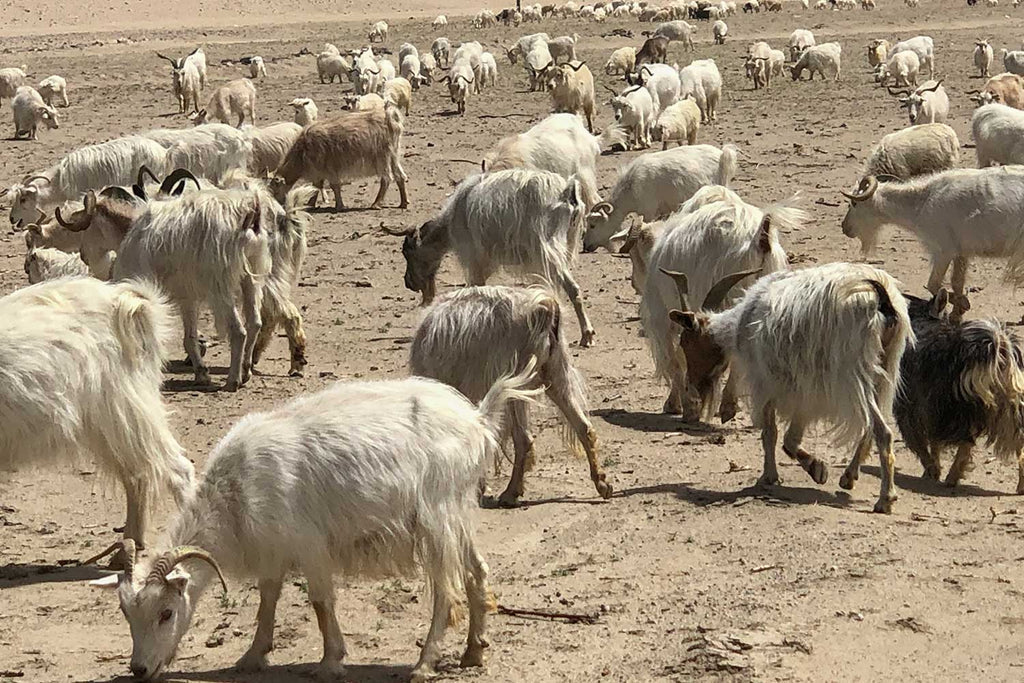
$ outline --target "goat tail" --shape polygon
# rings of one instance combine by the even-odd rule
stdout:
[[[902,295],[895,280],[883,271],[876,271],[878,276],[867,279],[867,284],[871,286],[878,298],[877,314],[885,320],[880,332],[881,342],[881,355],[880,359],[883,376],[878,378],[876,399],[880,408],[887,414],[891,415],[895,393],[900,384],[900,365],[903,354],[908,344],[913,345],[916,340],[910,321],[906,301]]]
[[[1019,340],[996,322],[975,321],[965,325],[965,333],[969,330],[984,334],[989,343],[984,345],[988,353],[964,370],[960,378],[960,390],[964,395],[977,397],[985,404],[989,422],[987,426],[988,445],[993,446],[997,456],[1005,460],[1016,460],[1018,452],[1024,447],[1024,360]]]
[[[717,172],[715,178],[715,184],[727,187],[736,175],[738,168],[738,158],[739,150],[735,145],[727,144],[722,147]]]
[[[173,335],[172,317],[169,303],[155,283],[144,280],[131,280],[117,285],[119,291],[113,303],[112,320],[113,332],[121,347],[123,359],[128,367],[162,366]]]
[[[516,400],[527,402],[534,402],[534,398],[545,391],[544,386],[529,388],[536,384],[537,376],[536,369],[538,362],[536,356],[531,356],[526,365],[521,372],[515,375],[506,375],[500,378],[495,382],[479,404],[478,411],[481,419],[487,426],[495,442],[499,443],[504,432],[504,422],[506,414],[506,408],[509,401]]]

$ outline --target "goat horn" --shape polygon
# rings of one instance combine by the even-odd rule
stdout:
[[[762,269],[758,269],[730,274],[717,282],[707,294],[702,305],[702,310],[713,310],[719,308],[730,290],[738,283],[747,277],[760,273]]]
[[[125,573],[125,579],[131,584],[136,557],[136,546],[134,540],[128,538],[124,538],[116,541],[101,552],[79,563],[81,565],[89,565],[94,564],[117,550],[123,550],[126,556]]]
[[[841,194],[852,201],[862,201],[870,198],[876,192],[878,185],[878,179],[874,176],[868,176],[862,179],[857,193],[848,193],[841,190]]]
[[[606,84],[602,84],[604,88],[610,92],[615,96],[619,96],[617,91]]]
[[[941,85],[943,81],[940,78],[935,84],[935,85],[929,88],[920,88],[917,90],[917,94],[921,94],[927,92],[933,92],[937,90]]]
[[[157,52],[156,54],[158,57],[168,61],[175,67],[179,66],[178,65],[177,60],[173,59],[161,54],[161,53]]]
[[[379,227],[386,233],[392,236],[400,237],[404,237],[414,232],[416,228],[406,228],[398,229],[390,228],[382,224]]]
[[[220,566],[208,551],[194,546],[179,546],[163,554],[156,560],[151,571],[147,577],[146,583],[166,583],[168,574],[180,563],[188,559],[199,559],[209,564],[216,572],[225,593],[227,592],[227,586]]]
[[[174,170],[171,174],[165,177],[160,187],[160,194],[169,194],[175,185],[182,179],[191,179],[195,184],[197,189],[201,189],[199,182],[189,170],[183,168],[179,168]]]
[[[586,63],[585,61],[581,61],[577,66],[573,66],[571,62],[567,64],[567,65],[575,71],[579,71],[579,69],[583,67]]]
[[[663,267],[658,268],[664,274],[670,277],[674,282],[677,288],[679,294],[681,306],[681,310],[686,311],[692,310],[689,303],[688,296],[688,278],[684,273],[667,269]]]
[[[200,49],[200,47],[196,47],[188,56],[190,56],[195,55]]]
[[[91,189],[85,197],[85,209],[75,213],[82,215],[78,218],[74,218],[70,221],[65,221],[63,217],[59,206],[55,208],[55,217],[58,223],[63,227],[74,232],[82,231],[88,228],[90,224],[95,211],[96,197],[94,192]]]
[[[25,177],[22,184],[27,184],[35,180],[41,180],[48,184],[51,182],[50,178],[44,175],[40,175],[30,175]]]
[[[122,187],[118,186],[109,186],[100,191],[100,196],[114,199],[130,203],[134,203],[136,196],[129,192]]]
[[[891,87],[887,87],[889,94],[896,97],[903,95],[909,95],[910,93],[909,89],[899,90],[895,90]]]
[[[10,188],[3,188],[0,192],[0,197],[4,196],[10,192]]]
[[[144,187],[144,176],[147,175],[152,179],[154,183],[158,183],[159,185],[159,180],[151,170],[146,165],[142,165],[139,169],[137,176],[137,183],[135,183],[141,187]]]
[[[971,95],[976,95],[980,94],[980,90],[971,90],[969,91],[968,91],[964,94]]]

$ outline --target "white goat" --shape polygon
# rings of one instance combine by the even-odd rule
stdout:
[[[624,141],[624,134],[614,126],[609,126],[600,137],[588,133],[579,117],[573,114],[560,113],[550,115],[523,133],[501,139],[482,161],[482,168],[484,172],[521,168],[557,173],[567,179],[575,175],[579,180],[585,204],[588,208],[600,201],[596,177],[597,158],[603,149]]]
[[[622,47],[614,51],[605,65],[604,70],[607,75],[624,74],[633,72],[635,68],[636,53],[636,49],[632,47]]]
[[[401,59],[399,72],[402,77],[408,80],[414,90],[418,90],[421,84],[425,80],[422,74],[422,65],[418,55],[410,54],[405,56]]]
[[[69,102],[67,92],[67,85],[66,80],[62,77],[55,74],[44,79],[39,83],[38,90],[45,103],[50,106],[55,106],[55,102],[60,102],[63,107],[69,107]]]
[[[126,542],[127,571],[93,583],[115,588],[133,638],[130,668],[137,679],[153,680],[172,662],[202,593],[221,572],[257,578],[261,593],[255,638],[236,666],[243,671],[263,670],[272,647],[276,606],[287,573],[297,567],[304,573],[324,642],[320,676],[338,678],[347,649],[335,612],[334,575],[412,574],[422,565],[433,602],[431,624],[410,680],[421,683],[435,675],[447,623],[464,596],[469,606],[469,635],[461,666],[483,666],[487,613],[493,601],[487,586],[487,564],[476,549],[473,526],[479,480],[487,460],[495,457],[508,402],[528,399],[540,390],[525,388],[535,381],[532,362],[523,374],[498,380],[477,407],[446,384],[422,378],[367,383],[347,382],[295,399],[272,411],[248,415],[216,446],[207,463],[202,484],[172,526],[170,548],[136,567],[134,547]]]
[[[159,394],[168,340],[173,333],[170,305],[153,285],[135,280],[111,285],[92,278],[71,278],[37,284],[0,298],[0,316],[5,322],[0,331],[0,364],[4,375],[0,395],[0,464],[19,467],[82,454],[92,456],[99,468],[117,479],[124,486],[127,502],[125,537],[144,547],[149,508],[162,491],[169,491],[180,506],[193,491],[193,468],[171,431],[167,409]]]
[[[256,105],[256,87],[249,78],[242,78],[230,82],[217,88],[213,93],[206,107],[191,117],[194,122],[198,125],[206,123],[209,118],[229,125],[236,120],[235,126],[240,128],[247,119],[249,124],[255,125],[256,119],[255,109]]]
[[[728,26],[725,21],[717,20],[712,27],[713,40],[715,44],[724,45],[728,34]]]
[[[637,75],[638,80],[650,93],[655,104],[655,118],[663,110],[679,99],[681,86],[679,71],[673,66],[666,64],[645,64],[638,68]]]
[[[554,173],[519,169],[469,176],[460,183],[440,214],[420,227],[396,233],[405,236],[403,251],[407,264],[405,283],[410,290],[421,292],[424,305],[429,304],[435,296],[437,271],[445,254],[453,250],[466,272],[470,285],[483,285],[496,269],[506,267],[541,276],[565,291],[575,310],[581,330],[580,347],[592,345],[595,332],[584,310],[579,288],[570,271],[570,266],[579,250],[579,240],[585,224],[586,213],[580,183],[576,177],[566,179]]]
[[[426,310],[412,340],[409,366],[413,374],[436,379],[452,386],[471,401],[481,401],[491,386],[504,374],[521,372],[528,362],[536,359],[538,372],[545,384],[545,392],[557,408],[567,427],[566,440],[571,449],[586,451],[591,478],[599,494],[607,500],[613,492],[597,459],[597,436],[587,415],[586,391],[582,376],[573,368],[562,324],[559,302],[552,293],[541,288],[483,286],[465,288],[445,295]],[[533,439],[530,433],[528,404],[520,401],[510,401],[505,426],[513,441],[515,460],[509,484],[497,500],[504,506],[515,506],[524,492],[524,476],[533,458]]]
[[[1005,49],[1001,49],[1001,56],[1005,71],[1014,74],[1024,76],[1024,50],[1009,51]]]
[[[560,36],[547,41],[548,49],[557,65],[559,58],[566,62],[578,61],[575,49],[577,43],[579,39],[579,34],[575,33],[570,36]]]
[[[479,61],[473,65],[474,79],[474,83],[476,87],[476,92],[482,92],[485,87],[489,86],[493,87],[497,85],[497,64],[494,55],[489,52],[485,52],[480,55]]]
[[[917,87],[917,82],[920,69],[920,60],[915,52],[908,50],[892,54],[887,61],[877,66],[875,72],[875,81],[883,85],[887,85],[889,78],[894,78],[895,86],[906,88],[910,86]]]
[[[448,21],[446,15],[441,14],[437,16],[431,23],[432,30],[438,30],[444,28],[448,26]]]
[[[1001,103],[1019,109],[1024,109],[1024,78],[1018,75],[1009,73],[1003,73],[989,78],[981,90],[973,90],[967,92],[971,99],[979,105],[994,103]]]
[[[610,100],[610,104],[613,109],[615,121],[626,133],[633,149],[643,149],[650,146],[651,136],[651,130],[656,120],[656,105],[649,91],[642,86],[637,85],[626,89],[620,94],[616,95]]]
[[[431,48],[431,52],[438,65],[446,67],[449,65],[449,57],[451,48],[449,40],[443,37],[439,37],[433,41]]]
[[[335,53],[324,52],[317,55],[316,61],[318,77],[321,83],[332,83],[336,77],[341,84],[345,77],[350,77],[353,67],[349,59],[339,54]]]
[[[985,78],[990,77],[990,71],[994,58],[994,53],[992,48],[988,41],[979,39],[975,43],[975,48],[973,54],[973,62],[975,66],[979,71],[979,76]]]
[[[12,99],[15,95],[19,87],[28,84],[28,77],[25,70],[27,67],[22,66],[21,68],[14,67],[0,68],[0,100],[5,99]]]
[[[249,66],[250,76],[252,79],[263,78],[267,78],[267,72],[264,60],[261,56],[253,56],[249,58]]]
[[[1024,111],[1001,104],[994,103],[978,107],[972,117],[972,135],[976,144],[976,152],[979,169],[997,164],[1004,165],[1024,164]]]
[[[813,80],[814,74],[819,73],[823,79],[830,78],[835,81],[839,81],[841,72],[841,46],[837,41],[813,46],[805,50],[790,70],[794,81],[800,80],[803,70],[807,70],[809,74],[809,80]]]
[[[58,249],[46,247],[35,247],[34,242],[33,232],[28,228],[25,232],[27,250],[24,265],[24,270],[30,284],[37,284],[45,281],[68,277],[89,276],[92,272],[77,253],[68,253]]]
[[[694,100],[688,98],[679,101],[662,111],[652,131],[652,139],[661,141],[663,145],[662,149],[667,150],[673,141],[678,147],[684,143],[695,146],[701,119],[701,111]]]
[[[875,68],[887,61],[889,54],[890,46],[889,41],[882,39],[874,39],[866,46],[867,52],[867,58],[869,66]]]
[[[179,113],[187,113],[198,112],[203,90],[206,86],[207,76],[207,63],[205,54],[201,47],[197,47],[193,52],[183,58],[170,58],[156,52],[157,56],[170,62],[172,69],[172,90],[179,107]]]
[[[453,62],[448,74],[442,80],[447,83],[451,102],[457,104],[457,111],[460,115],[465,113],[470,93],[474,86],[475,78],[472,67],[467,59],[458,59]]]
[[[167,168],[184,168],[197,175],[218,184],[235,171],[248,168],[253,150],[250,139],[243,131],[222,123],[208,123],[191,128],[179,129],[160,129],[146,132],[141,135],[155,141],[167,150]]]
[[[412,88],[411,83],[406,79],[401,77],[397,77],[387,81],[382,88],[382,97],[385,102],[390,102],[398,108],[406,115],[408,115],[411,107],[412,95]]]
[[[885,272],[863,264],[834,263],[798,271],[776,272],[753,283],[735,306],[719,314],[673,310],[669,318],[681,328],[680,346],[687,363],[689,381],[699,386],[712,380],[728,361],[749,386],[751,411],[755,427],[761,428],[765,467],[758,481],[763,487],[781,483],[776,463],[777,415],[788,421],[782,447],[819,485],[827,482],[827,465],[800,446],[805,430],[818,421],[830,421],[840,443],[857,444],[854,455],[839,483],[842,488],[851,490],[859,476],[860,467],[874,440],[880,456],[881,487],[874,511],[888,514],[896,498],[891,428],[886,423],[899,382],[900,362],[905,347],[914,340],[906,303],[895,280]],[[751,273],[740,272],[724,278],[711,291],[719,297],[727,292],[730,285]]]
[[[368,39],[370,43],[377,42],[386,43],[388,37],[389,27],[387,21],[379,21],[374,23],[368,33]]]
[[[295,111],[294,122],[304,127],[309,125],[316,121],[318,117],[318,109],[314,101],[310,98],[296,98],[291,101],[290,105]]]
[[[420,56],[421,67],[420,72],[420,83],[432,84],[435,72],[438,69],[436,60],[432,54],[428,53],[425,53]]]
[[[954,318],[958,318],[971,307],[964,291],[969,259],[973,257],[1001,258],[1007,260],[1007,278],[1016,283],[1024,282],[1024,240],[1021,235],[1024,224],[1024,208],[1017,198],[1024,195],[1024,168],[1017,166],[950,170],[901,182],[880,183],[872,176],[864,177],[855,193],[842,192],[851,202],[843,222],[845,236],[858,238],[867,252],[877,243],[878,232],[883,225],[895,225],[913,232],[927,249],[931,259],[931,271],[927,288],[937,294],[951,263],[953,267],[952,279]]]
[[[894,91],[890,89],[890,93],[897,96],[901,107],[908,109],[908,117],[911,125],[919,125],[925,123],[941,123],[946,121],[949,111],[949,100],[945,90],[941,85],[942,81],[936,81],[930,80],[921,85],[912,93],[908,90],[900,91]]]
[[[738,149],[730,144],[720,149],[710,145],[693,145],[647,154],[636,158],[622,170],[606,202],[602,202],[592,208],[588,220],[588,228],[583,239],[584,251],[591,252],[600,247],[611,248],[612,240],[628,214],[636,213],[649,221],[664,217],[675,211],[704,185],[720,185],[726,188],[736,174]]]
[[[686,21],[678,20],[663,23],[657,26],[650,37],[664,37],[669,39],[669,41],[678,41],[683,43],[684,51],[695,51],[695,47],[693,37],[696,27],[689,24]]]
[[[803,51],[817,44],[813,34],[810,30],[804,29],[796,29],[791,33],[788,45],[790,54],[791,61],[796,62],[799,58]]]
[[[722,94],[722,77],[713,59],[693,60],[687,67],[680,70],[680,83],[679,98],[684,99],[690,95],[695,99],[701,111],[703,124],[717,120],[717,106]]]
[[[678,352],[679,329],[668,318],[669,311],[680,306],[680,292],[668,273],[684,273],[688,278],[687,299],[702,303],[697,310],[714,311],[724,306],[726,291],[711,296],[713,286],[722,276],[741,271],[756,271],[759,276],[788,268],[786,253],[779,240],[780,231],[797,228],[808,219],[804,212],[783,204],[764,210],[745,202],[731,190],[717,186],[708,186],[701,189],[668,218],[647,259],[647,274],[642,290],[641,317],[658,376],[671,387],[663,412],[683,415],[687,421],[698,421],[711,413],[719,382],[716,376],[701,384],[687,382],[685,360]],[[723,423],[733,418],[737,408],[735,379],[731,379],[722,397],[720,415]]]
[[[934,43],[932,37],[920,35],[904,41],[898,42],[894,45],[889,53],[890,55],[907,50],[913,51],[918,55],[922,72],[927,71],[929,78],[934,78],[935,73],[934,58]]]
[[[11,225],[22,221],[26,223],[35,221],[41,211],[48,210],[67,201],[77,200],[89,189],[98,189],[112,185],[129,186],[135,181],[139,168],[144,165],[158,173],[165,172],[167,164],[167,151],[157,142],[141,136],[130,136],[74,150],[45,172],[31,175],[1,192],[0,196],[10,193],[12,204],[10,215]]]
[[[956,168],[960,158],[958,137],[953,129],[943,123],[929,123],[910,127],[885,135],[872,150],[861,176],[889,177],[902,180]]]
[[[37,129],[40,124],[44,124],[49,129],[59,129],[59,122],[56,110],[45,103],[39,92],[30,86],[20,86],[17,91],[12,101],[12,110],[15,129],[13,139],[26,138],[33,140],[37,140]]]

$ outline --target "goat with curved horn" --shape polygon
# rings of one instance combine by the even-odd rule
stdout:
[[[663,267],[659,267],[660,271],[671,278],[676,285],[679,294],[680,302],[680,310],[685,311],[690,311],[691,309],[688,298],[689,291],[688,278],[684,273],[667,269]]]
[[[166,584],[168,576],[177,565],[186,560],[193,559],[201,560],[211,566],[216,573],[225,593],[229,590],[221,568],[214,557],[206,550],[193,546],[178,546],[167,552],[155,561],[150,572],[147,576],[146,583],[159,583]]]
[[[198,190],[202,190],[201,189],[198,179],[188,170],[184,168],[177,168],[164,178],[159,189],[161,194],[170,194],[175,185],[180,181],[185,180],[192,180]]]
[[[96,205],[96,194],[91,190],[85,195],[84,202],[84,209],[73,214],[70,221],[66,221],[63,217],[59,206],[55,208],[55,217],[58,223],[63,227],[74,232],[79,232],[88,228],[95,213]]]
[[[858,189],[855,193],[840,192],[843,196],[852,201],[863,201],[868,199],[876,192],[878,185],[878,179],[874,176],[866,176],[860,183]]]
[[[574,71],[579,71],[579,69],[586,65],[586,61],[581,61],[576,65],[574,66],[571,62],[566,64]]]
[[[753,270],[739,272],[728,275],[719,280],[708,292],[702,304],[702,310],[715,310],[719,308],[732,288],[745,278],[760,273],[762,269],[758,268]]]

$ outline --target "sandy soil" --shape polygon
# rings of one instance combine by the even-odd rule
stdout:
[[[607,503],[595,498],[583,463],[563,454],[552,410],[537,413],[538,459],[521,510],[482,509],[477,516],[495,590],[502,605],[597,614],[597,624],[569,624],[495,616],[487,668],[462,672],[456,667],[461,632],[448,634],[443,678],[506,681],[589,680],[1020,680],[1024,664],[1020,502],[1012,496],[1016,472],[979,449],[973,474],[956,493],[921,481],[919,464],[901,443],[897,444],[900,497],[892,516],[870,515],[878,484],[874,461],[850,495],[834,485],[849,454],[812,433],[805,445],[834,465],[828,485],[816,486],[796,465],[780,462],[786,485],[766,493],[753,487],[761,466],[760,444],[745,412],[729,426],[684,424],[660,413],[665,391],[656,382],[636,317],[638,302],[628,283],[628,262],[603,253],[580,256],[575,269],[598,334],[596,347],[572,353],[589,383],[602,458],[617,494]],[[717,125],[701,129],[700,142],[740,144],[747,154],[735,185],[747,200],[767,204],[800,191],[813,222],[782,239],[803,264],[859,258],[858,246],[841,236],[838,188],[852,186],[871,143],[906,122],[891,98],[871,83],[862,47],[870,37],[905,37],[925,31],[936,39],[937,63],[952,100],[951,124],[968,143],[973,40],[979,33],[992,36],[995,47],[1018,47],[1020,20],[1002,18],[1010,7],[966,9],[961,1],[926,2],[908,26],[903,5],[887,0],[877,12],[803,12],[791,2],[781,14],[731,17],[731,42],[712,47],[709,26],[701,24],[697,57],[715,57],[727,87]],[[166,388],[177,434],[199,467],[213,445],[240,416],[341,379],[403,376],[408,338],[417,321],[417,297],[403,289],[400,244],[377,229],[423,222],[499,136],[525,129],[548,113],[548,97],[526,92],[524,73],[503,63],[499,86],[473,101],[465,117],[450,116],[450,104],[436,85],[417,94],[405,144],[412,207],[369,212],[375,183],[357,183],[346,188],[347,214],[317,213],[298,299],[305,315],[311,364],[304,379],[289,379],[285,341],[276,340],[261,376],[237,394],[195,392],[185,367],[171,367]],[[261,122],[291,118],[287,102],[300,94],[315,97],[324,115],[340,107],[339,87],[318,83],[312,57],[291,57],[303,47],[362,44],[366,22],[305,25],[283,23],[310,3],[264,3],[259,26],[232,28],[238,4],[177,3],[65,4],[14,1],[15,29],[48,34],[5,39],[2,65],[27,63],[34,78],[60,72],[69,80],[72,106],[62,112],[62,127],[33,142],[0,141],[0,185],[45,167],[79,145],[153,127],[187,125],[173,110],[166,66],[153,56],[154,49],[183,53],[197,42],[193,31],[166,28],[181,21],[209,23],[200,38],[210,58],[213,85],[241,75],[219,60],[257,53],[268,59],[269,80],[259,83]],[[100,574],[92,568],[58,566],[63,559],[84,557],[113,540],[123,517],[123,496],[84,463],[4,475],[0,489],[0,680],[52,681],[125,680],[131,641],[114,599],[84,583]],[[228,668],[249,644],[258,597],[252,584],[235,578],[228,597],[205,596],[169,679],[196,681],[303,681],[320,655],[320,640],[298,576],[280,601],[274,667],[263,676],[236,676]],[[418,580],[340,583],[339,611],[349,647],[350,681],[394,681],[408,676],[429,616]],[[740,56],[752,39],[766,38],[779,47],[796,27],[813,28],[819,40],[839,38],[846,58],[842,82],[779,82],[768,92],[752,92],[740,72]],[[998,265],[980,262],[970,270],[974,314],[1020,321],[1021,296],[1001,283]],[[886,233],[875,258],[912,291],[922,291],[928,262],[912,235]],[[588,24],[556,21],[541,27],[553,35],[580,32],[583,57],[600,66],[613,48],[640,41],[598,36],[617,26],[641,30],[635,23]],[[0,234],[0,293],[22,286],[23,236],[5,227]],[[434,14],[427,4],[399,8],[389,48],[408,40],[425,49],[433,37],[426,20],[403,17]],[[473,33],[463,18],[448,28],[451,39],[477,38],[494,47],[517,33],[503,28]],[[600,158],[600,181],[605,190],[632,153]],[[93,33],[70,37],[57,32],[76,12]],[[347,2],[321,6],[336,17],[368,11]],[[445,290],[465,282],[450,261],[441,275]],[[166,500],[154,517],[161,530],[172,512]],[[211,350],[214,366],[226,364],[223,346]],[[139,20],[162,28],[121,30]],[[21,5],[44,8],[20,20]],[[608,125],[611,111],[602,106],[597,124]],[[672,60],[690,59],[673,45]],[[568,334],[579,332],[568,314]]]

